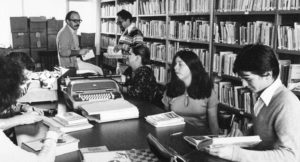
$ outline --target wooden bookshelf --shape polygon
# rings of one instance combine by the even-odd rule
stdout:
[[[160,13],[158,12],[154,14],[141,14],[140,7],[142,2],[146,2],[150,0],[102,0],[100,3],[100,7],[104,4],[115,5],[115,14],[108,16],[100,16],[100,20],[116,20],[116,14],[120,8],[119,4],[128,1],[126,2],[136,3],[134,10],[136,14],[134,14],[137,27],[139,22],[155,20],[164,21],[166,26],[165,25],[166,34],[160,37],[156,36],[145,36],[144,39],[147,42],[159,42],[166,46],[166,55],[171,58],[173,53],[182,48],[204,48],[209,51],[210,59],[210,63],[207,68],[210,75],[213,76],[219,75],[222,79],[229,80],[235,83],[241,83],[240,79],[236,77],[223,74],[214,73],[213,70],[214,55],[224,51],[231,51],[236,54],[246,44],[258,42],[243,42],[239,35],[230,43],[224,43],[227,41],[216,41],[216,35],[215,31],[216,25],[219,25],[221,21],[237,22],[238,24],[237,32],[241,26],[247,27],[247,23],[269,23],[273,25],[268,29],[264,29],[269,31],[269,41],[267,45],[271,46],[278,54],[281,59],[292,59],[292,63],[300,63],[300,50],[291,50],[283,48],[279,49],[278,46],[278,26],[284,25],[293,27],[294,22],[300,22],[300,10],[293,10],[295,9],[288,10],[278,9],[279,0],[273,0],[275,5],[268,8],[264,8],[257,12],[258,9],[252,8],[246,11],[242,11],[237,9],[228,10],[220,9],[219,7],[221,0],[207,0],[208,7],[199,7],[195,9],[190,0],[186,0],[185,2],[190,4],[191,8],[178,8],[178,6],[171,4],[171,0],[164,0],[165,4],[165,9]],[[200,20],[207,21],[210,28],[209,31],[209,41],[203,41],[195,39],[179,39],[171,35],[170,21],[177,21],[183,23],[180,25],[187,25],[186,21],[190,21],[192,25],[195,20]],[[101,32],[100,28],[100,37],[105,36],[115,38],[116,44],[121,33],[109,33]],[[170,65],[170,61],[159,61],[153,60],[153,63],[165,67],[167,72]],[[297,91],[296,95],[300,96],[300,95]],[[235,1],[226,1],[230,3]],[[225,109],[230,111],[233,109]],[[200,8],[204,10],[199,11]],[[176,2],[176,0],[172,1],[172,2]],[[238,113],[242,115],[244,113]]]

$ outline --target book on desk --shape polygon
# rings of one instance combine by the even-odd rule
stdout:
[[[73,136],[66,134],[64,134],[58,139],[56,147],[56,156],[79,150],[78,149],[79,139],[73,137]],[[44,138],[40,138],[32,141],[22,143],[22,145],[21,147],[26,150],[31,152],[38,153],[42,150],[44,143],[43,143],[45,139]]]
[[[85,129],[92,128],[93,126],[94,125],[90,124],[86,118],[74,112],[65,112],[67,113],[57,115],[54,117],[49,117],[51,118],[45,117],[43,119],[43,123],[48,126],[50,127],[52,127],[50,126],[59,128],[59,130],[65,133],[77,131]]]
[[[170,112],[160,113],[161,114],[150,115],[146,117],[145,118],[147,122],[156,127],[165,127],[170,126],[181,125],[185,124],[184,118],[175,113],[176,112],[171,111]]]
[[[101,146],[97,147],[94,147],[90,149],[84,149],[86,148],[80,149],[82,161],[87,162],[100,162],[98,161],[105,162],[111,162],[115,161],[122,162],[159,162],[159,160],[153,152],[149,149],[139,149],[123,150],[119,150],[111,151],[105,150],[106,146]]]

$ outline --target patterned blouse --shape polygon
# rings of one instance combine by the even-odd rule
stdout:
[[[119,45],[122,45],[122,51],[124,52],[128,52],[130,49],[130,47],[135,46],[137,44],[143,44],[143,35],[141,31],[136,27],[134,23],[133,23],[124,31],[119,40]]]
[[[128,76],[127,82],[126,80],[125,86],[127,86],[127,92],[129,96],[138,98],[139,99],[152,102],[152,101],[156,94],[157,89],[158,91],[158,86],[153,72],[151,68],[147,66],[141,66],[133,72],[132,73],[132,69],[130,67],[123,73]]]

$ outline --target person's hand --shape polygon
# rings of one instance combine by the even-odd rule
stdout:
[[[50,131],[57,133],[58,137],[57,135],[58,138],[64,134],[65,133],[61,131],[58,127],[50,126],[49,128],[49,132]]]
[[[91,49],[83,48],[85,49],[80,49],[79,54],[82,55],[86,55],[89,51]]]
[[[16,116],[16,120],[20,121],[22,125],[23,124],[30,124],[41,121],[43,118],[43,116],[36,112],[26,112],[28,113],[24,113],[21,115]]]
[[[44,115],[44,113],[42,109],[36,108],[27,104],[23,104],[22,107],[22,111],[25,112],[36,112],[40,115]]]
[[[230,137],[243,136],[243,134],[241,130],[239,128],[239,124],[237,122],[233,122],[231,130],[227,136]]]
[[[234,147],[238,147],[239,146],[227,145],[229,146],[215,147],[210,148],[208,147],[204,148],[204,152],[205,151],[210,154],[214,156],[215,156],[225,159],[229,160],[233,160]]]

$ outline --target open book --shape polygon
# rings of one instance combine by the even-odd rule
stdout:
[[[249,147],[259,143],[261,140],[259,136],[248,136],[230,137],[213,135],[209,135],[207,136],[184,136],[184,139],[189,143],[193,145],[199,150],[206,147],[220,147],[226,145],[238,145],[242,147]]]
[[[172,112],[168,112],[159,114],[152,115],[145,117],[146,121],[152,125],[156,127],[164,127],[169,126],[180,125],[185,124],[184,118],[176,114],[175,112],[171,111]]]
[[[78,145],[79,141],[78,139],[71,136],[72,135],[64,134],[58,139],[56,149],[56,156],[71,152],[78,150]],[[32,152],[37,153],[41,150],[44,144],[43,143],[45,139],[44,138],[40,138],[33,141],[22,143],[22,148],[24,148],[24,149]]]

